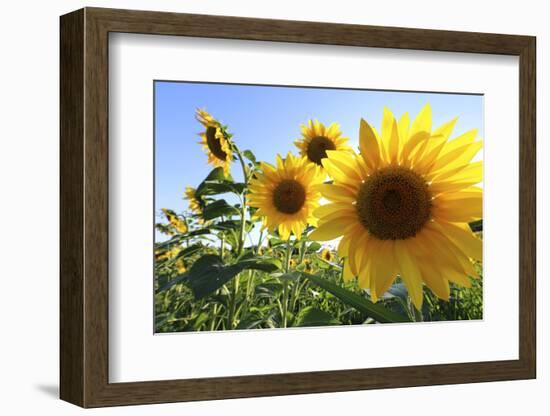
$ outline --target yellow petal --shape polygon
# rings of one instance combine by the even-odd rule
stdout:
[[[471,164],[454,175],[444,180],[435,179],[430,186],[431,195],[436,195],[440,193],[451,192],[455,192],[475,185],[481,182],[483,178],[483,162],[477,162]]]
[[[365,267],[370,254],[369,252],[370,248],[369,241],[369,236],[366,232],[361,234],[361,236],[350,245],[350,256],[354,256],[356,266],[359,271]]]
[[[408,113],[404,113],[401,117],[398,124],[400,140],[402,143],[406,141],[408,139],[409,135],[410,123],[410,119]]]
[[[483,245],[481,239],[475,236],[467,224],[462,225],[439,221],[438,223],[445,234],[450,239],[469,257],[475,260],[482,260]]]
[[[354,279],[355,276],[353,274],[351,270],[349,264],[349,262],[346,258],[344,261],[343,270],[343,274],[342,274],[344,282],[349,282]]]
[[[452,120],[446,123],[445,123],[436,129],[433,133],[435,135],[440,135],[445,139],[443,140],[447,141],[451,134],[458,120],[458,118],[457,117]]]
[[[290,237],[290,229],[285,225],[287,224],[279,224],[278,229],[280,236],[282,240],[288,240]]]
[[[394,118],[391,127],[391,134],[389,140],[388,152],[389,162],[393,164],[397,164],[399,160],[399,131],[397,123]]]
[[[406,286],[410,297],[417,310],[421,310],[423,300],[422,281],[420,270],[417,265],[417,261],[410,253],[405,240],[396,240],[395,245],[395,253],[397,261],[399,265],[400,275]]]
[[[444,149],[442,153],[445,154],[458,148],[465,145],[472,143],[475,139],[477,137],[478,131],[477,129],[473,129],[459,136],[448,142]]]
[[[424,233],[424,240],[428,247],[431,254],[432,261],[440,268],[449,268],[463,275],[467,274],[466,265],[463,260],[468,261],[461,249],[450,239],[441,226],[441,221],[437,222],[431,222],[426,225]]]
[[[290,227],[297,240],[300,240],[304,229],[306,224],[303,222],[294,220],[291,224]]]
[[[318,218],[322,218],[331,214],[338,212],[342,215],[350,214],[354,214],[356,211],[353,205],[348,203],[337,202],[339,203],[329,203],[325,205],[320,206],[313,211],[313,214]]]
[[[448,300],[450,295],[450,290],[448,280],[444,277],[445,275],[444,271],[433,266],[432,262],[427,261],[421,262],[419,266],[421,271],[423,280],[433,293],[441,299]]]
[[[433,216],[449,222],[470,222],[482,218],[483,199],[481,194],[464,193],[463,197],[456,196],[462,194],[459,191],[458,193],[442,194],[433,201],[432,212]],[[451,197],[446,196],[451,195]]]
[[[430,105],[426,104],[422,109],[412,124],[410,133],[411,137],[415,135],[420,132],[426,132],[431,134],[432,124],[432,113]]]
[[[324,197],[332,201],[337,202],[347,202],[352,203],[355,199],[356,195],[350,188],[346,187],[336,184],[321,184],[323,185],[318,185],[318,189]]]
[[[349,219],[345,218],[340,218],[322,224],[309,235],[309,239],[317,241],[329,241],[334,239],[344,234],[345,229],[349,224]]]
[[[457,284],[466,288],[470,288],[471,286],[471,281],[469,278],[467,274],[458,272],[455,270],[451,269],[447,269],[446,271],[445,269],[445,277],[451,282],[455,284]]]
[[[440,135],[432,135],[430,139],[425,142],[425,151],[415,154],[414,167],[415,171],[422,174],[429,172],[430,168],[435,162],[438,156],[443,148],[445,144],[445,139]]]
[[[393,251],[394,241],[384,241],[372,246],[374,247],[371,250],[373,258],[371,265],[371,296],[377,297],[383,295],[389,288],[396,278],[397,262]]]
[[[330,177],[340,184],[344,184],[354,189],[358,187],[360,183],[357,179],[351,178],[344,172],[331,160],[327,158],[324,158],[320,161],[328,173]]]
[[[363,119],[361,119],[360,124],[360,130],[359,134],[360,138],[359,142],[359,146],[361,154],[368,168],[372,170],[377,168],[379,164],[380,160],[380,153],[379,144],[377,139],[375,133],[369,124]]]
[[[427,140],[431,137],[430,133],[422,131],[411,136],[403,146],[401,153],[401,163],[406,166],[409,166],[412,158],[413,152],[414,154],[418,147],[422,147]]]
[[[395,122],[395,118],[392,112],[386,107],[384,107],[381,128],[381,156],[388,162],[390,162],[390,143],[392,138],[392,134],[393,126]]]
[[[344,235],[340,240],[338,244],[337,251],[338,256],[343,257],[347,257],[349,253],[349,249],[351,241],[350,235],[348,234],[349,235]]]
[[[350,178],[360,182],[362,179],[360,172],[356,165],[354,157],[350,154],[346,152],[340,151],[330,151],[330,150],[326,152],[329,159],[337,168]]]
[[[468,164],[479,151],[482,147],[482,141],[478,141],[473,143],[464,145],[440,156],[434,164],[431,170],[433,172],[443,171],[454,169],[462,165]]]

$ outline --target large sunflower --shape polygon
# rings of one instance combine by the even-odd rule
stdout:
[[[208,162],[215,167],[222,167],[226,176],[229,174],[230,166],[233,156],[230,139],[219,121],[218,121],[210,114],[206,110],[200,109],[196,109],[196,119],[205,127],[205,131],[200,133],[201,140],[199,143],[203,145],[203,148],[208,156]]]
[[[315,218],[312,211],[319,206],[320,194],[316,187],[323,182],[324,177],[319,166],[309,163],[305,158],[295,157],[289,152],[285,160],[278,154],[275,167],[263,161],[260,166],[262,170],[252,178],[249,185],[249,205],[258,209],[255,215],[263,218],[264,225],[272,232],[277,228],[282,239],[287,241],[292,233],[298,240],[308,223],[315,223]]]
[[[338,123],[332,123],[327,127],[316,120],[309,120],[307,125],[302,125],[301,128],[302,137],[298,139],[294,142],[300,151],[300,154],[305,157],[310,161],[320,166],[322,159],[327,157],[327,151],[333,150],[346,151],[352,151],[351,147],[347,145],[349,139],[342,136]]]
[[[424,283],[440,298],[449,299],[449,282],[468,287],[472,284],[467,276],[478,277],[471,260],[482,260],[482,243],[469,228],[468,222],[482,218],[482,190],[475,186],[482,181],[482,162],[471,162],[482,146],[482,141],[476,141],[477,130],[472,130],[449,141],[456,119],[444,124],[432,132],[431,108],[427,104],[411,125],[407,113],[398,122],[388,109],[384,110],[381,135],[363,119],[360,124],[360,155],[329,151],[323,165],[334,180],[333,184],[320,185],[321,192],[330,202],[314,211],[319,218],[319,226],[309,237],[315,240],[326,241],[342,236],[338,248],[338,254],[346,258],[344,266],[344,280],[358,277],[359,287],[370,289],[374,301],[385,292],[399,274],[405,284],[416,308],[421,309]]]

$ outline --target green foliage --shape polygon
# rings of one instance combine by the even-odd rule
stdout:
[[[409,321],[406,317],[395,313],[387,309],[380,304],[376,304],[372,302],[365,297],[357,294],[318,276],[304,273],[303,276],[315,284],[331,293],[347,305],[352,307],[381,323],[401,322],[405,322]]]
[[[231,279],[244,270],[258,270],[268,272],[276,271],[278,267],[275,260],[245,259],[229,265],[223,263],[223,261],[219,256],[207,254],[198,259],[193,265],[188,273],[187,281],[196,299],[202,298],[212,293]]]
[[[319,309],[312,307],[306,307],[300,311],[296,318],[295,326],[306,326],[304,327],[313,326],[338,325],[341,324],[339,320],[330,315],[329,313]]]

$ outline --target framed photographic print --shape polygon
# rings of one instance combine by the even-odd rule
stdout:
[[[61,16],[61,398],[84,407],[91,407],[523,379],[536,377],[535,288],[535,159],[535,37],[90,8]]]

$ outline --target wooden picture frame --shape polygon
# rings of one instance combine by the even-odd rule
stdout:
[[[83,407],[93,407],[328,392],[536,378],[536,274],[536,80],[536,42],[534,37],[523,36],[322,23],[92,8],[86,8],[62,16],[60,21],[61,111],[61,159],[60,334],[60,395],[62,399]],[[108,112],[108,35],[112,32],[321,44],[508,55],[518,56],[520,69],[519,92],[520,221],[519,226],[519,359],[515,360],[330,371],[127,383],[109,383],[108,374]]]

